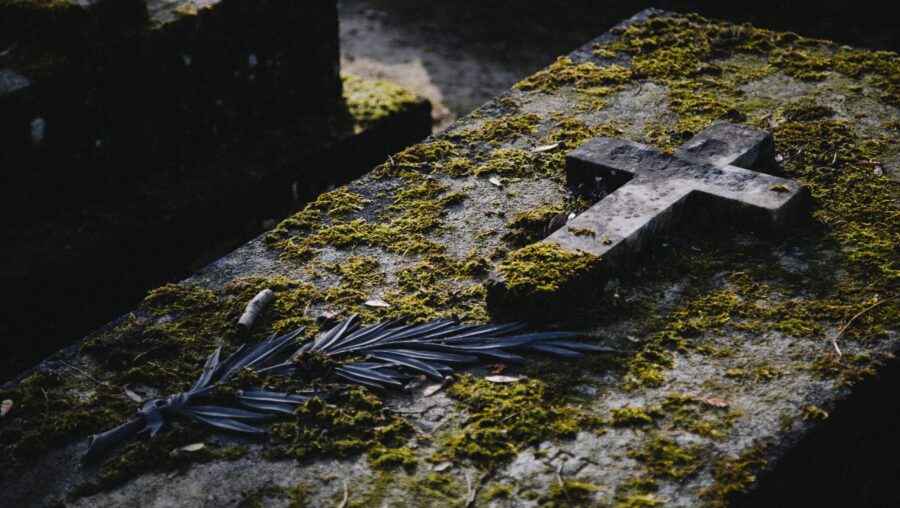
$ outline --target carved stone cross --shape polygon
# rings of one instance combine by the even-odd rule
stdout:
[[[601,258],[598,270],[583,278],[590,279],[597,274],[604,276],[652,244],[667,227],[678,221],[690,221],[697,212],[703,211],[716,219],[759,232],[776,230],[800,216],[804,192],[797,182],[756,171],[774,164],[774,144],[772,136],[767,132],[728,123],[718,123],[700,133],[670,156],[648,146],[620,138],[598,137],[590,140],[567,155],[567,180],[570,185],[592,185],[599,177],[613,192],[546,238],[543,242],[552,242],[571,252],[587,252]],[[562,295],[533,295],[510,292],[503,274],[498,272],[491,275],[492,283],[488,289],[488,306],[499,312],[530,313],[529,319],[541,311],[567,308]],[[596,279],[559,281],[559,292],[568,292],[573,287],[579,295],[599,289]]]
[[[669,157],[645,145],[618,138],[600,137],[590,140],[567,155],[567,179],[569,184],[578,184],[599,177],[619,188],[548,237],[546,241],[555,242],[567,250],[588,252],[603,258],[607,266],[616,265],[647,246],[665,227],[678,220],[690,220],[690,216],[703,207],[713,213],[721,213],[723,220],[738,221],[752,228],[770,228],[782,226],[798,216],[803,190],[797,182],[753,170],[773,165],[774,141],[768,132],[728,123],[718,123],[693,138]]]

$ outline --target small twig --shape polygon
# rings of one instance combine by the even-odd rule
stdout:
[[[349,489],[348,484],[346,480],[344,480],[343,485],[344,491],[343,498],[341,502],[338,506],[338,508],[344,508],[346,505],[349,499]]]
[[[838,332],[831,342],[836,353],[839,358],[843,355],[837,343],[839,339],[843,336],[852,324],[860,317],[881,305],[896,299],[900,297],[900,293],[879,301],[865,308],[852,317]]]
[[[81,369],[64,361],[60,362],[65,366],[71,369],[88,378],[96,383],[109,388],[117,388],[121,389],[123,388],[105,381],[102,381],[98,379]]]
[[[177,372],[173,370],[167,368],[157,362],[149,361],[146,363],[155,367],[171,376],[179,377],[182,375]]]
[[[493,473],[493,468],[483,474],[479,481],[477,485],[472,489],[470,481],[468,475],[466,476],[468,487],[471,490],[467,496],[467,503],[465,508],[470,508],[475,506],[475,502],[477,498],[477,493],[479,488],[484,485],[487,480]]]
[[[49,418],[50,409],[49,406],[49,397],[46,391],[42,386],[40,389],[44,397],[45,401],[45,413],[48,418]]]
[[[507,416],[502,419],[501,422],[504,422],[520,415],[526,411],[533,408],[533,406],[529,406]]]
[[[566,488],[565,483],[561,476],[562,470],[564,463],[561,462],[557,469],[556,474],[556,478],[559,486],[566,500],[567,506],[572,507],[572,501]]]
[[[275,296],[272,290],[267,288],[259,292],[246,306],[244,312],[238,320],[238,329],[244,333],[249,332],[260,313],[274,300]]]

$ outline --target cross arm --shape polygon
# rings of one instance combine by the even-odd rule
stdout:
[[[566,156],[566,172],[567,184],[573,186],[587,182],[592,182],[596,176],[606,180],[610,188],[617,188],[625,184],[640,173],[665,168],[669,163],[668,158],[652,147],[624,139],[609,137],[596,137],[586,142]]]
[[[675,157],[692,162],[721,168],[729,165],[752,169],[764,169],[774,163],[774,141],[770,133],[754,128],[728,123],[717,123],[699,133],[674,152]]]

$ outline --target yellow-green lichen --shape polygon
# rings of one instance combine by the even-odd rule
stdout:
[[[682,447],[670,438],[662,436],[654,436],[646,441],[643,449],[629,452],[629,456],[639,461],[653,477],[677,480],[684,478],[696,472],[702,465],[702,447],[696,446]]]
[[[572,253],[553,243],[540,242],[511,253],[498,267],[510,291],[521,294],[554,293],[561,287],[572,280],[583,278],[599,266],[600,258],[587,253]]]
[[[468,459],[482,466],[494,466],[515,456],[522,447],[537,444],[545,440],[574,435],[578,431],[596,424],[595,420],[585,417],[577,409],[546,393],[543,383],[537,380],[524,380],[513,383],[493,383],[467,374],[447,389],[447,394],[458,401],[461,409],[467,411],[470,416],[462,428],[442,437],[439,455],[434,460],[450,458]]]
[[[309,505],[309,499],[312,489],[309,485],[301,483],[289,488],[278,485],[270,484],[250,492],[244,492],[238,505],[239,508],[263,508],[269,505],[273,499],[284,500],[288,508],[303,508]]]
[[[756,480],[756,473],[768,463],[763,454],[763,448],[759,446],[752,446],[734,459],[720,459],[713,465],[713,475],[715,482],[709,487],[700,492],[700,496],[709,506],[717,508],[730,506],[735,497],[746,492],[748,487]]]
[[[650,408],[625,406],[611,410],[611,421],[613,426],[620,427],[640,427],[652,425],[655,421],[663,416],[659,408],[648,407]]]
[[[277,422],[270,427],[270,435],[284,445],[270,450],[271,456],[302,458],[329,456],[348,457],[367,450],[372,467],[413,467],[418,460],[404,447],[413,431],[411,426],[402,418],[387,411],[379,398],[365,390],[356,388],[341,392],[329,404],[317,398],[311,399],[296,409],[294,420]]]
[[[416,97],[402,86],[388,81],[377,79],[364,79],[342,71],[341,76],[343,88],[343,98],[348,109],[358,127],[365,128],[408,108],[416,102]]]
[[[469,142],[483,142],[498,147],[502,144],[512,141],[524,135],[537,133],[537,124],[541,118],[533,112],[514,116],[506,116],[486,120],[477,128],[464,130],[454,134],[454,138],[461,138]]]
[[[538,72],[515,85],[514,88],[524,90],[538,90],[549,93],[557,91],[561,86],[570,85],[585,88],[624,83],[631,79],[631,70],[617,65],[599,66],[591,62],[575,63],[570,57],[561,57],[546,69]]]
[[[565,508],[573,506],[586,506],[591,504],[592,499],[592,495],[600,489],[596,486],[588,483],[570,480],[563,480],[552,485],[547,493],[538,499],[539,506],[543,508]]]

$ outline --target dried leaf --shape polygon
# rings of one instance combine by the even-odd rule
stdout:
[[[500,374],[508,367],[506,364],[500,363],[496,363],[498,364],[492,364],[487,366],[490,370],[492,374],[497,375],[495,374]]]
[[[205,448],[205,444],[200,442],[194,443],[186,445],[178,449],[178,451],[189,452],[193,452],[198,451]]]
[[[702,396],[697,398],[697,400],[709,406],[717,408],[725,409],[729,407],[729,402],[721,398],[709,397]]]
[[[532,148],[531,152],[534,153],[540,153],[556,149],[559,145],[559,143],[553,143],[555,144],[551,144],[539,146]]]
[[[431,385],[425,388],[423,392],[423,396],[427,397],[431,396],[440,391],[454,382],[455,378],[452,376],[446,376],[441,383]]]
[[[437,472],[441,472],[446,470],[450,468],[453,464],[452,461],[445,461],[437,464],[433,466],[433,471]]]
[[[522,377],[513,376],[497,375],[491,375],[493,376],[488,376],[483,379],[493,383],[512,383],[520,381]]]
[[[501,189],[504,187],[503,183],[496,177],[491,177],[488,179],[489,183],[490,183]]]
[[[549,223],[547,227],[547,233],[549,234],[559,229],[566,224],[569,219],[569,215],[566,213],[561,213],[553,217]]]
[[[4,399],[0,404],[0,417],[4,417],[10,412],[14,405],[13,400],[9,399]]]
[[[373,307],[382,308],[391,307],[391,304],[379,298],[374,298],[366,301],[365,304],[366,306]]]
[[[124,388],[123,386],[126,396],[127,396],[132,400],[136,402],[140,403],[144,402],[144,399],[138,394],[130,389],[126,386]]]

